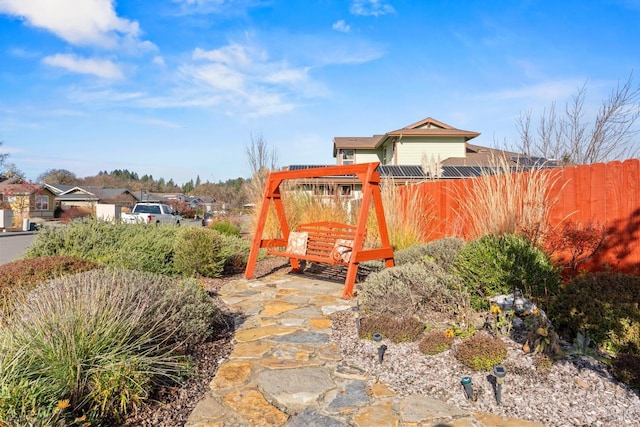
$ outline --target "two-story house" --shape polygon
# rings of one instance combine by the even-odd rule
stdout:
[[[423,181],[427,179],[455,179],[481,176],[488,171],[503,172],[505,166],[514,170],[553,165],[544,159],[527,156],[517,153],[470,144],[469,141],[479,136],[479,132],[459,129],[430,117],[399,129],[367,137],[333,137],[333,154],[337,165],[344,165],[374,162],[381,162],[378,170],[382,178],[392,178],[397,185]],[[304,185],[317,195],[336,195],[358,198],[359,185],[353,177],[327,177],[315,180],[313,184]],[[291,170],[321,166],[315,165],[292,165],[285,168]]]
[[[440,161],[450,158],[465,158],[467,154],[467,142],[480,135],[480,133],[458,129],[430,117],[397,130],[390,131],[384,134],[370,137],[334,137],[333,142],[333,156],[337,158],[337,164],[341,165],[379,161],[384,166],[421,165],[425,156],[428,161]]]

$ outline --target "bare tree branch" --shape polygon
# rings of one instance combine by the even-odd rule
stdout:
[[[577,92],[565,106],[562,116],[557,116],[555,102],[541,114],[535,139],[531,127],[531,110],[525,111],[515,120],[520,140],[516,147],[524,154],[559,160],[566,164],[588,164],[637,156],[640,149],[639,145],[634,143],[634,138],[640,133],[640,129],[634,126],[640,117],[640,86],[635,87],[632,73],[626,82],[617,86],[602,103],[592,123],[585,119],[585,102],[587,90],[587,82],[578,88]]]

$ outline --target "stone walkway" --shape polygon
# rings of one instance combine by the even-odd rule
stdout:
[[[226,285],[219,293],[227,305],[238,313],[233,352],[221,365],[210,385],[210,390],[195,407],[186,425],[190,427],[270,426],[303,427],[373,426],[498,427],[516,426],[537,427],[542,425],[533,422],[503,418],[490,414],[470,413],[426,396],[399,397],[390,389],[365,372],[341,362],[338,346],[330,342],[331,324],[330,315],[339,310],[353,310],[356,301],[341,299],[342,284],[281,273],[254,280],[239,280]]]

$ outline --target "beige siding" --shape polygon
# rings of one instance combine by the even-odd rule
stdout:
[[[465,157],[465,144],[464,140],[461,136],[460,138],[429,138],[429,140],[413,138],[403,138],[396,144],[398,165],[420,165],[424,153],[429,161],[432,158],[441,161],[451,157]]]
[[[381,152],[378,150],[356,150],[355,163],[360,164],[362,163],[381,162],[382,160]]]

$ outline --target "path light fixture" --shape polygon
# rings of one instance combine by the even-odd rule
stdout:
[[[463,377],[462,376],[461,383],[464,388],[465,393],[468,400],[473,400],[474,396],[473,390],[472,379],[471,377],[467,376]]]
[[[503,382],[506,375],[506,369],[501,365],[496,365],[493,369],[493,374],[496,379],[496,386],[495,395],[497,404],[500,405],[501,403],[501,391]]]
[[[373,340],[376,342],[380,342],[382,339],[382,335],[379,333],[374,333],[373,336]]]
[[[383,344],[378,349],[378,359],[379,363],[382,363],[383,361],[384,354],[387,349],[387,346]]]

